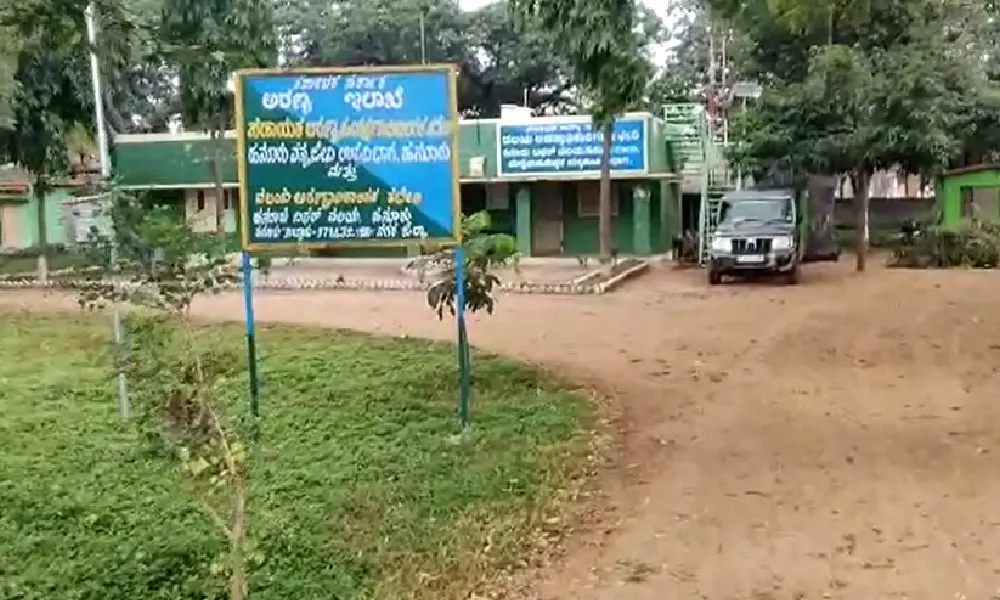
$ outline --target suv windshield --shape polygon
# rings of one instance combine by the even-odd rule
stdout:
[[[720,209],[719,222],[731,223],[749,220],[771,222],[777,221],[791,223],[794,219],[793,204],[790,198],[783,199],[751,199],[723,202]]]

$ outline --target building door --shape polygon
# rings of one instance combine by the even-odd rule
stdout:
[[[533,185],[531,202],[532,208],[532,255],[539,256],[562,254],[563,245],[563,201],[558,182],[545,182]]]
[[[17,207],[21,205],[7,204],[0,204],[0,248],[16,248],[20,247],[20,237],[17,226],[18,222],[17,215]]]
[[[962,218],[974,218],[984,221],[997,221],[1000,214],[1000,200],[1000,187],[982,187],[978,186],[968,187],[963,186],[961,190],[962,204]]]

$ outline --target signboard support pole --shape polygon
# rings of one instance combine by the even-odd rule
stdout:
[[[455,297],[456,304],[457,334],[458,338],[457,345],[459,372],[459,415],[460,427],[463,432],[467,431],[470,425],[470,353],[464,316],[465,303],[464,276],[464,267],[463,252],[461,247],[456,247],[454,254],[454,261],[456,288]]]
[[[253,294],[252,265],[250,253],[245,248],[242,252],[243,297],[244,303],[249,385],[250,411],[254,421],[253,428],[256,433],[257,427],[257,420],[259,416],[259,378],[258,374],[255,333],[255,322],[253,304]]]

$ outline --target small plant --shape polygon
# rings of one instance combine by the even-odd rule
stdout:
[[[495,307],[494,291],[501,282],[493,271],[514,258],[516,254],[516,243],[512,235],[488,233],[491,225],[489,213],[482,211],[463,218],[462,264],[464,301],[464,309],[473,312],[484,310],[491,315]],[[427,302],[439,319],[443,318],[446,310],[453,315],[457,312],[456,300],[457,282],[454,248],[448,248],[428,256],[424,267],[433,266],[439,280],[432,284],[427,293]]]
[[[92,263],[103,267],[90,273],[78,287],[80,307],[91,309],[103,308],[112,303],[127,303],[170,312],[189,308],[195,296],[204,293],[216,293],[240,280],[237,270],[213,241],[196,234],[167,207],[148,208],[135,196],[112,188],[108,212],[118,244],[118,260],[112,265],[111,240],[93,228],[90,232],[86,250]]]
[[[137,425],[148,445],[160,455],[178,459],[200,504],[226,541],[228,551],[210,566],[210,572],[227,580],[230,600],[242,600],[246,595],[247,572],[256,555],[248,551],[247,520],[246,447],[237,428],[228,423],[220,391],[222,384],[235,376],[243,361],[231,351],[218,350],[212,339],[197,335],[190,319],[190,308],[197,295],[216,292],[239,279],[233,266],[229,263],[222,246],[193,233],[184,222],[159,209],[146,210],[136,196],[112,189],[110,215],[120,248],[119,262],[111,263],[110,241],[92,230],[88,249],[106,268],[79,286],[79,306],[93,310],[118,302],[144,309],[129,315],[125,322],[129,352],[119,359],[130,382]]]
[[[231,436],[218,413],[209,411],[208,415],[211,431],[205,442],[193,450],[187,446],[179,448],[178,455],[204,510],[228,542],[228,552],[210,565],[210,574],[228,581],[229,599],[234,600],[245,598],[247,594],[247,567],[260,564],[264,561],[260,553],[252,551],[247,541],[247,489],[246,480],[247,448],[238,441],[230,441]]]
[[[889,260],[889,266],[908,268],[942,268],[965,267],[983,269],[993,269],[1000,268],[1000,225],[976,219],[972,219],[953,229],[937,225],[925,226],[909,226],[894,247]]]

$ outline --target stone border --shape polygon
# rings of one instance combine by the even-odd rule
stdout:
[[[604,293],[610,292],[618,288],[625,282],[635,278],[649,270],[651,265],[648,261],[642,261],[637,264],[616,275],[611,277],[600,284],[604,287]]]
[[[297,278],[292,277],[279,280],[262,279],[254,282],[254,289],[262,291],[293,291],[306,290],[329,291],[424,291],[429,290],[431,283],[401,280],[376,280],[338,281],[330,279]],[[503,283],[498,287],[500,292],[522,294],[559,295],[597,295],[611,292],[624,282],[648,270],[650,266],[647,262],[642,262],[604,281],[587,284],[580,284],[572,282],[556,283],[521,282]],[[71,290],[86,284],[87,280],[54,280],[44,283],[33,280],[0,280],[0,289]],[[240,284],[227,284],[222,289],[233,290],[243,289]]]

